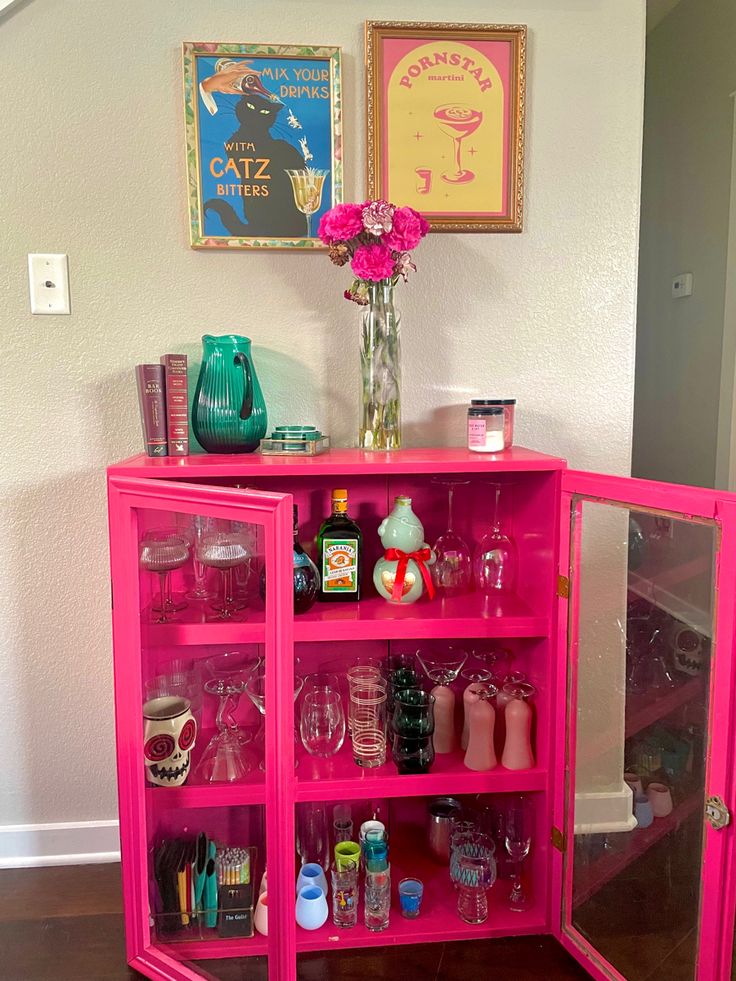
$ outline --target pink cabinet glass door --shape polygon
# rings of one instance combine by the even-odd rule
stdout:
[[[566,740],[567,772],[557,794],[557,816],[564,834],[557,860],[562,888],[561,941],[594,977],[632,981],[722,981],[725,946],[732,941],[723,924],[723,905],[728,886],[725,858],[732,848],[732,827],[718,830],[705,821],[706,800],[715,794],[733,807],[733,783],[728,765],[734,698],[733,640],[736,575],[736,499],[714,492],[568,471],[563,474],[563,523],[570,528],[560,571],[570,582],[560,608],[569,646],[567,690],[557,694],[569,704]]]
[[[254,930],[254,911],[268,856],[283,854],[293,840],[293,812],[285,806],[293,776],[293,700],[290,673],[292,635],[291,496],[169,481],[110,476],[109,491],[119,797],[127,951],[130,963],[145,976],[176,981],[203,977],[223,981],[235,977],[280,979],[286,975],[284,937],[291,936],[290,903],[275,900],[293,893],[291,866],[272,857],[268,867],[268,935]]]

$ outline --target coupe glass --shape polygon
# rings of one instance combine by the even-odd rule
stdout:
[[[425,651],[417,651],[417,658],[428,677],[434,682],[436,687],[447,687],[456,680],[467,659],[468,655],[465,650],[455,647],[448,647],[445,652]],[[436,696],[434,688],[431,693]]]
[[[304,214],[306,219],[306,238],[311,237],[311,219],[313,214],[318,211],[321,205],[324,182],[330,170],[321,170],[309,168],[296,170],[287,169],[286,172],[291,182],[294,199],[297,210]]]
[[[219,570],[222,576],[223,590],[222,602],[217,601],[211,604],[212,608],[218,612],[217,616],[210,619],[234,621],[244,618],[238,613],[247,605],[245,600],[236,598],[234,570],[238,567],[246,564],[250,558],[247,537],[238,531],[220,531],[205,535],[197,547],[197,557],[203,565]]]
[[[529,896],[524,892],[522,881],[522,863],[529,854],[532,838],[534,815],[531,803],[528,798],[520,795],[510,800],[506,809],[505,834],[505,845],[507,853],[514,864],[511,892],[509,898],[509,908],[514,911],[526,911],[531,904]]]
[[[261,664],[260,658],[234,651],[208,658],[205,662],[205,668],[211,676],[204,684],[205,693],[219,696],[219,704],[216,717],[217,732],[206,747],[197,768],[197,774],[204,782],[232,782],[242,779],[252,768],[243,748],[244,744],[250,741],[250,735],[241,731],[233,715],[250,676]]]
[[[435,480],[448,488],[448,514],[447,529],[439,536],[434,546],[436,561],[431,567],[432,576],[438,593],[449,596],[467,593],[471,588],[472,556],[470,548],[461,536],[454,531],[453,510],[453,500],[455,488],[461,485],[467,485],[470,481],[456,480]]]
[[[455,169],[442,172],[442,179],[448,183],[457,184],[469,183],[474,180],[475,176],[474,172],[463,167],[462,160],[462,141],[477,130],[483,119],[483,112],[460,103],[452,103],[439,106],[434,110],[434,117],[441,131],[452,139],[453,145],[453,156]]]
[[[189,548],[185,540],[172,529],[157,529],[146,532],[139,546],[139,564],[144,570],[159,576],[159,599],[152,602],[152,610],[160,614],[153,622],[162,623],[170,622],[173,618],[173,614],[187,607],[184,601],[178,602],[174,600],[171,589],[171,572],[185,564],[189,557]]]
[[[302,707],[300,721],[300,733],[302,742],[305,748],[311,755],[324,758],[335,755],[341,748],[345,737],[346,727],[345,715],[340,694],[336,688],[326,687],[318,687],[306,693]]]
[[[476,548],[473,565],[476,586],[481,592],[492,596],[499,592],[513,591],[515,586],[518,566],[518,553],[516,545],[512,538],[501,530],[500,510],[499,505],[502,485],[497,483],[492,485],[495,489],[493,522],[490,532],[485,534]]]
[[[264,667],[260,666],[258,670],[254,671],[248,678],[244,690],[261,715],[261,724],[256,739],[263,747],[265,740],[265,729],[264,722],[266,711],[266,677]],[[295,703],[304,685],[304,678],[295,675],[293,697]],[[260,769],[265,770],[265,760],[262,758],[259,764]],[[299,762],[295,760],[295,768]]]

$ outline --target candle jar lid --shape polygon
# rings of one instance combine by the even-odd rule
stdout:
[[[472,404],[468,411],[469,416],[480,416],[484,417],[493,416],[502,416],[504,411],[501,406],[483,405],[478,405]]]

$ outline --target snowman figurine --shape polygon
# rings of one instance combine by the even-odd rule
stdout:
[[[424,532],[422,524],[412,510],[410,497],[396,496],[392,512],[380,524],[378,533],[384,548],[384,556],[378,560],[374,568],[373,581],[378,592],[390,602],[404,605],[416,602],[426,590],[430,598],[434,598],[434,588],[428,567],[435,562],[435,554],[424,540]]]

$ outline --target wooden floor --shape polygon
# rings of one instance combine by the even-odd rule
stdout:
[[[118,865],[91,865],[42,869],[0,870],[0,980],[5,981],[138,981],[142,976],[126,967]],[[430,944],[422,946],[313,955],[299,958],[299,981],[474,981],[481,978],[485,981],[580,981],[588,977],[551,938],[539,937],[466,944]],[[259,971],[251,959],[225,962],[207,962],[208,976],[224,981],[266,981],[265,963]]]

